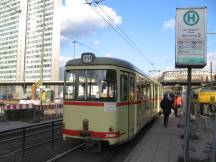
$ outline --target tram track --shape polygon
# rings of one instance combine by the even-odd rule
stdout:
[[[83,147],[85,144],[86,143],[81,143],[83,144],[80,144],[62,153],[58,155],[57,155],[54,157],[46,161],[47,162],[53,162],[61,159],[66,156],[70,153],[78,149]]]
[[[10,155],[6,155],[0,159],[0,161],[9,162],[13,161],[16,162],[30,162],[28,161],[35,162],[41,161],[52,162],[61,161],[70,162],[72,158],[74,162],[75,161],[89,162],[91,161],[98,162],[118,162],[123,161],[136,145],[154,123],[154,119],[153,121],[147,124],[137,135],[134,139],[128,142],[124,143],[120,145],[111,146],[103,145],[103,152],[95,152],[86,148],[82,140],[68,140],[64,141],[61,137],[52,144],[52,143],[47,142],[47,144],[40,144],[37,142],[43,142],[43,140],[39,140],[37,135],[34,139],[26,139],[26,145],[23,150],[20,150],[15,153],[10,152]],[[41,138],[50,137],[50,134],[41,134]],[[31,147],[32,144],[34,145],[37,140],[36,144],[38,147]],[[30,137],[32,132],[29,132],[26,136],[30,134]],[[59,136],[54,136],[55,138]],[[30,146],[32,149],[29,149]],[[37,131],[41,132],[41,130]],[[57,135],[56,133],[55,131],[55,135]]]
[[[26,150],[34,148],[47,143],[51,143],[53,145],[55,141],[62,138],[61,131],[61,120],[57,120],[50,122],[42,123],[35,125],[18,128],[13,129],[0,132],[0,158],[3,158],[8,156],[12,156],[13,154],[20,153],[20,152],[24,155]]]

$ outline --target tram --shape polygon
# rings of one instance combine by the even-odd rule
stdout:
[[[198,94],[198,102],[201,104],[211,104],[216,102],[216,87],[208,87],[206,88],[205,88],[199,91]]]
[[[65,66],[64,91],[64,102],[63,125],[63,139],[76,138],[87,139],[93,141],[105,141],[110,145],[120,144],[131,139],[140,131],[143,126],[159,113],[159,104],[163,94],[162,86],[157,82],[150,78],[140,70],[130,63],[120,59],[104,57],[95,57],[95,55],[91,53],[85,53],[78,59],[73,59],[68,61]]]

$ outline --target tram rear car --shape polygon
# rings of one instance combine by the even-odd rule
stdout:
[[[211,104],[216,102],[216,90],[201,90],[198,94],[198,102],[202,104]]]
[[[96,57],[92,54],[86,53],[83,54],[81,59],[75,59],[68,61],[65,67],[64,105],[63,123],[64,121],[63,136],[64,139],[71,138],[80,138],[99,141],[107,141],[110,145],[119,144],[129,140],[135,136],[143,126],[153,118],[159,111],[159,101],[162,96],[162,89],[160,85],[152,80],[130,63],[119,59],[100,57]]]

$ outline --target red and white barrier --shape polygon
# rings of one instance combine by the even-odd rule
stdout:
[[[58,104],[42,105],[26,104],[18,104],[14,105],[4,105],[3,108],[4,111],[10,110],[14,110],[27,109],[35,109],[33,108],[37,109],[41,109],[42,108],[43,110],[50,109],[61,109],[63,108],[63,104]]]

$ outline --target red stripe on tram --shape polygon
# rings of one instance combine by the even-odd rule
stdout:
[[[104,106],[104,102],[91,102],[75,101],[64,101],[64,105],[70,105],[85,106]],[[155,100],[157,99],[143,99],[145,100],[134,101],[126,102],[128,101],[120,102],[116,102],[116,106],[124,106],[129,104],[131,105],[136,104],[140,104],[146,102],[150,102]]]
[[[124,132],[120,134],[120,131],[112,132],[98,132],[90,131],[88,132],[90,136],[90,137],[97,138],[116,138],[121,137],[119,136],[125,134],[125,132]],[[79,130],[75,130],[63,129],[63,134],[65,135],[76,136],[80,136],[81,131]]]
[[[86,102],[72,101],[64,101],[64,105],[71,105],[86,106],[104,106],[104,103],[102,102]]]
[[[67,135],[80,136],[80,131],[78,130],[73,130],[63,129],[63,134]]]
[[[139,104],[143,102],[141,101],[132,101],[130,102],[119,102],[118,101],[117,106],[124,106],[130,104],[130,105],[135,104]]]

